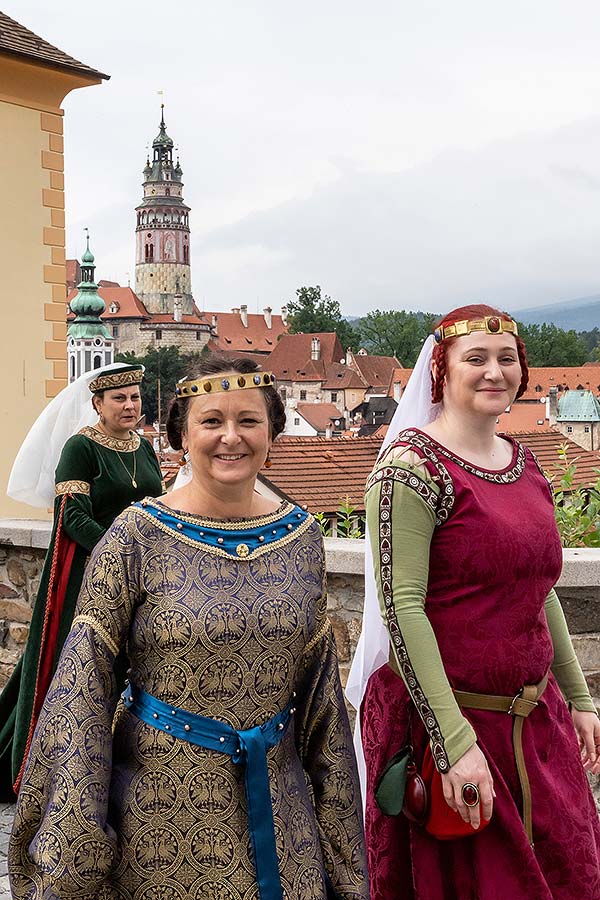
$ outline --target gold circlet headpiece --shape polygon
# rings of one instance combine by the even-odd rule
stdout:
[[[443,340],[450,337],[464,336],[476,331],[481,331],[490,334],[510,333],[517,337],[518,331],[517,323],[512,319],[506,320],[498,316],[493,315],[487,316],[482,319],[462,320],[452,324],[436,328],[433,333],[434,341],[439,344]]]
[[[225,376],[214,376],[179,382],[176,386],[176,397],[186,397],[199,396],[214,393],[275,386],[276,378],[271,372],[253,372],[242,374],[235,373]]]

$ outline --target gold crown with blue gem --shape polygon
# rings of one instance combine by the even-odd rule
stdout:
[[[258,388],[275,387],[276,377],[272,372],[253,372],[244,374],[234,373],[179,382],[176,386],[176,397],[187,397],[200,396],[215,393]]]
[[[435,343],[439,344],[443,340],[447,338],[467,335],[476,331],[482,331],[489,334],[493,334],[512,333],[515,337],[519,334],[517,324],[514,320],[501,318],[500,316],[492,315],[480,319],[462,320],[452,324],[438,327],[434,330],[433,335]]]

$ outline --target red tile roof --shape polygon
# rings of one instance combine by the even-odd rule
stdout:
[[[388,388],[392,374],[401,365],[395,357],[364,355],[357,353],[352,355],[352,361],[351,365],[356,368],[366,383],[369,388]]]
[[[46,41],[2,12],[0,12],[0,52],[32,61],[41,65],[68,71],[99,79],[106,79],[110,77],[82,63]]]
[[[361,438],[281,437],[274,443],[270,455],[273,466],[259,475],[260,479],[281,494],[300,504],[306,504],[312,512],[334,513],[346,499],[360,511],[364,511],[364,491],[366,480],[375,463],[382,441],[381,428],[377,435]],[[600,453],[585,450],[553,428],[545,431],[533,432],[511,431],[515,438],[530,448],[536,455],[542,467],[550,477],[556,477],[560,462],[557,449],[566,444],[568,462],[577,462],[574,486],[590,486],[596,479],[595,469],[600,467]]]
[[[180,324],[201,325],[205,328],[207,328],[207,322],[198,311],[196,314],[190,315],[182,314],[181,323],[176,323],[171,313],[161,314],[150,314],[148,324],[152,325],[169,324]]]
[[[264,314],[247,313],[247,327],[243,322],[240,312],[210,312],[206,311],[201,314],[205,321],[211,325],[216,318],[217,334],[213,339],[218,348],[227,352],[232,351],[241,355],[251,352],[270,353],[276,346],[280,335],[286,334],[288,326],[284,324],[281,315],[271,315],[271,328],[268,327]]]
[[[590,389],[596,394],[600,393],[600,362],[592,366],[570,367],[530,367],[529,372],[529,381],[528,388],[522,399],[527,400],[534,400],[548,395],[549,386],[559,386],[559,392],[567,388],[577,390],[580,384],[582,389]],[[536,391],[536,386],[540,387],[541,391]]]
[[[392,371],[387,392],[388,396],[394,397],[394,384],[399,384],[403,391],[406,386],[411,375],[414,369],[410,368],[396,367]]]
[[[576,470],[574,480],[574,488],[590,486],[597,480],[597,475],[594,470],[600,468],[600,453],[586,450],[560,432],[557,428],[553,427],[549,430],[536,432],[510,432],[514,437],[533,451],[537,457],[543,469],[549,477],[556,478],[560,463],[558,451],[561,446],[565,446],[568,463],[576,462]]]
[[[548,430],[550,427],[546,414],[546,405],[541,403],[516,401],[510,408],[510,412],[502,414],[499,418],[497,427],[499,431],[510,433],[519,432],[536,432],[540,430]],[[542,424],[538,424],[541,420]]]
[[[351,367],[338,362],[334,362],[325,365],[325,380],[322,386],[324,389],[331,390],[354,389],[365,390],[366,385],[359,374]]]
[[[326,376],[325,366],[334,362],[338,362],[346,357],[336,333],[331,333],[305,334],[284,334],[281,338],[269,357],[268,366],[276,375],[279,380],[290,381],[324,381]],[[317,361],[311,359],[312,340],[316,338],[320,340],[320,357]]]
[[[297,412],[313,427],[319,432],[324,433],[331,423],[337,421],[341,424],[343,416],[334,404],[317,402],[312,403],[308,402],[298,402],[297,407]]]
[[[260,479],[300,505],[306,504],[312,512],[335,512],[346,499],[360,511],[364,511],[364,492],[366,480],[374,465],[382,441],[378,438],[368,437],[364,438],[280,437],[273,445],[270,455],[273,467],[260,473]]]
[[[142,302],[130,287],[98,287],[98,293],[105,302],[106,309],[101,318],[117,319],[124,318],[134,318],[146,320],[150,320],[150,315]],[[116,303],[119,308],[116,313],[110,313],[109,308],[112,303]],[[67,296],[67,303],[69,303],[76,293],[76,289],[72,289]]]
[[[264,354],[246,351],[242,352],[238,352],[234,350],[224,350],[212,337],[206,344],[208,351],[230,358],[237,357],[242,357],[251,360],[261,367],[264,371],[269,371],[269,357]]]

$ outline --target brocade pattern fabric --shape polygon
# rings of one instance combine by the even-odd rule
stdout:
[[[316,521],[303,513],[283,537],[272,537],[279,521],[294,508],[285,503],[278,515],[225,524],[228,540],[217,548],[205,542],[201,531],[216,522],[181,516],[179,531],[160,522],[161,503],[134,506],[120,515],[91,558],[73,624],[39,722],[21,789],[9,852],[9,869],[14,900],[256,900],[258,893],[247,822],[243,767],[224,754],[198,747],[152,727],[128,712],[116,695],[112,665],[116,649],[127,645],[133,683],[167,703],[245,729],[269,720],[294,697],[295,715],[281,742],[267,752],[280,876],[285,900],[326,900],[325,871],[340,900],[365,900],[369,897],[358,782],[349,726],[341,692],[333,634],[327,618],[322,541]],[[266,544],[258,556],[243,559],[234,551],[250,530],[264,526]]]

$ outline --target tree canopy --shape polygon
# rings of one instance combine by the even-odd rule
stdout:
[[[161,411],[161,421],[163,425],[166,420],[169,406],[175,395],[175,386],[177,381],[183,377],[194,372],[194,365],[200,357],[202,353],[182,354],[177,346],[172,345],[158,348],[149,346],[144,356],[137,356],[131,351],[115,355],[115,361],[131,364],[142,364],[145,368],[144,378],[141,385],[142,411],[148,423],[152,423],[158,420],[158,381],[160,377]]]
[[[385,356],[395,356],[404,367],[413,367],[426,337],[432,332],[437,317],[431,314],[427,314],[395,310],[385,311],[375,310],[359,320],[355,327],[360,336],[360,343],[370,354]]]
[[[580,366],[589,359],[589,352],[585,340],[574,330],[566,331],[551,323],[525,325],[518,322],[519,333],[525,344],[529,366],[541,367],[560,366]]]
[[[339,302],[326,295],[322,295],[319,285],[311,287],[307,286],[296,289],[296,299],[288,302],[287,307],[287,315],[290,333],[311,333],[336,332],[344,350],[349,349],[358,350],[359,336],[350,324],[342,315]]]

